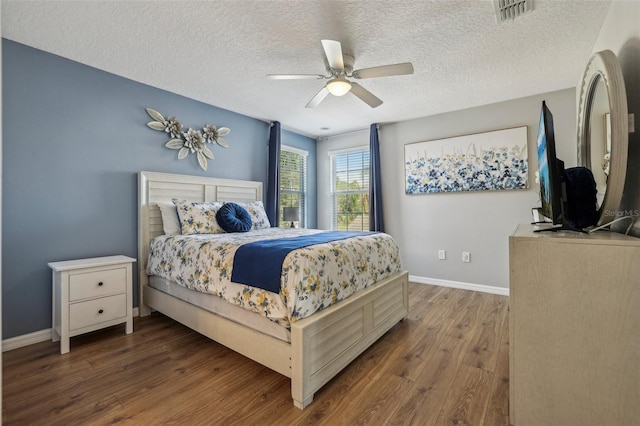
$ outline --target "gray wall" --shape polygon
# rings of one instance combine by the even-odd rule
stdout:
[[[143,170],[249,180],[266,181],[269,127],[267,123],[151,87],[10,41],[2,39],[3,127],[2,291],[3,335],[5,339],[51,327],[51,274],[46,262],[116,254],[137,257],[137,172]],[[177,161],[177,152],[164,148],[167,136],[144,125],[151,120],[144,110],[148,106],[166,115],[177,116],[186,127],[200,128],[206,123],[232,128],[226,138],[230,148],[213,147],[216,160],[210,160],[208,172],[200,170],[194,155]],[[282,142],[308,150],[310,163],[315,164],[314,140],[284,130]],[[315,172],[309,185],[315,192]]]
[[[404,267],[412,276],[508,288],[508,238],[519,223],[531,221],[531,208],[539,205],[539,188],[535,181],[534,173],[537,168],[536,139],[542,99],[546,101],[554,117],[557,156],[569,167],[576,165],[576,139],[575,88],[398,123],[381,126],[380,132],[385,224],[387,231],[395,237],[399,245]],[[404,144],[515,127],[528,126],[529,190],[491,191],[413,195],[406,195],[404,189]],[[461,255],[463,251],[471,252],[471,263],[462,263]],[[447,250],[447,260],[438,260],[438,249]]]

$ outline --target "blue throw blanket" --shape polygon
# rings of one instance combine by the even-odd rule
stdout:
[[[244,244],[238,248],[234,257],[231,281],[256,287],[276,293],[280,293],[282,266],[285,257],[292,251],[299,248],[360,236],[373,234],[375,232],[361,232],[333,231],[295,237],[267,240]]]

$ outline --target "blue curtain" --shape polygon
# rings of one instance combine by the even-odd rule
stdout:
[[[378,129],[377,123],[370,126],[370,191],[369,204],[370,220],[369,227],[370,231],[384,232],[384,226],[381,177],[380,168],[380,155]]]
[[[279,223],[279,177],[280,173],[279,169],[280,159],[281,137],[281,127],[280,122],[275,121],[271,123],[269,142],[269,159],[267,183],[267,198],[265,204],[265,208],[267,215],[272,227],[278,227]]]

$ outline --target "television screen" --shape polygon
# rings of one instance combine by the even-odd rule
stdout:
[[[538,167],[541,205],[541,214],[555,226],[534,230],[537,232],[566,230],[584,232],[584,228],[594,225],[597,221],[598,216],[596,208],[596,185],[590,170],[584,167],[572,167],[565,170],[563,161],[556,157],[553,116],[543,100],[540,117],[537,141]]]
[[[562,182],[562,175],[564,167],[563,162],[556,158],[555,143],[552,115],[543,100],[540,117],[537,141],[538,167],[539,171],[540,191],[540,195],[542,206],[542,214],[554,224],[563,224],[564,220]]]

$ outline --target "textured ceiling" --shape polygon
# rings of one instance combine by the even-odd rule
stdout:
[[[611,1],[555,0],[535,0],[533,11],[505,24],[497,24],[492,0],[430,1],[317,1],[2,1],[2,36],[6,38],[140,82],[259,119],[280,121],[285,128],[310,136],[333,135],[367,127],[372,123],[394,122],[572,87],[577,85]],[[326,83],[322,80],[267,80],[266,73],[295,73],[326,74],[321,39],[341,40],[344,52],[355,56],[355,69],[408,61],[414,64],[415,74],[364,80],[358,82],[385,102],[374,110],[351,94],[341,97],[328,96],[318,107],[309,110],[304,106]]]

